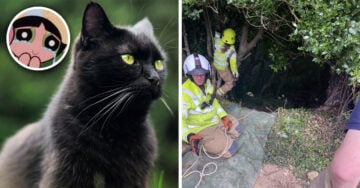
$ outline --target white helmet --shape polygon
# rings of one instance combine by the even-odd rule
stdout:
[[[193,75],[206,74],[210,74],[211,67],[207,59],[203,56],[199,54],[192,54],[185,58],[183,67],[184,73],[187,75]]]

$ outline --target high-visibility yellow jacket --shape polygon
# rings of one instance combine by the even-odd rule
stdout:
[[[227,115],[227,114],[215,98],[213,104],[201,110],[201,104],[206,101],[208,103],[214,90],[214,88],[211,84],[209,79],[206,80],[205,87],[205,93],[194,83],[188,78],[182,85],[182,139],[187,143],[187,135],[190,133],[198,133],[205,128],[219,123],[221,118]]]
[[[224,44],[220,37],[220,33],[216,32],[214,40],[215,44],[214,57],[214,65],[217,70],[225,70],[229,65],[228,61],[229,63],[230,61],[230,69],[233,74],[238,72],[237,68],[236,59],[237,54],[236,53],[234,45],[231,45],[229,49],[223,53],[222,51],[221,53],[221,48],[223,48]]]

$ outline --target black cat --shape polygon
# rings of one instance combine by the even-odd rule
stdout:
[[[59,90],[53,98],[46,112],[41,120],[25,127],[6,142],[0,155],[0,188],[83,188],[104,187],[108,188],[131,187],[143,188],[148,186],[148,179],[156,157],[156,139],[152,128],[147,121],[148,111],[152,101],[160,97],[162,84],[165,76],[165,55],[154,36],[152,26],[147,18],[140,21],[132,27],[116,27],[111,24],[101,6],[95,3],[89,3],[84,13],[82,31],[75,44],[73,51],[73,59]]]

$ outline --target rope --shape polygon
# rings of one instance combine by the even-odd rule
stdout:
[[[203,177],[212,175],[213,174],[217,171],[217,164],[215,162],[211,162],[207,163],[204,165],[202,170],[201,171],[195,170],[188,173],[188,172],[197,162],[200,158],[200,153],[199,155],[195,161],[185,172],[183,176],[185,178],[195,173],[198,173],[200,178],[199,179],[196,185],[195,184],[195,188],[199,188],[197,187],[199,186],[201,182]],[[216,168],[211,172],[207,173],[205,173],[206,169],[211,165],[212,165]]]
[[[213,174],[217,171],[218,167],[216,163],[214,162],[209,162],[204,165],[201,171],[195,170],[192,171],[188,173],[189,170],[193,168],[193,167],[198,161],[202,156],[202,152],[200,151],[203,151],[206,156],[211,159],[218,159],[220,158],[226,153],[230,146],[228,146],[229,140],[230,140],[228,135],[227,134],[227,130],[225,130],[224,133],[226,137],[226,144],[224,148],[223,152],[222,152],[216,156],[212,156],[206,152],[206,150],[204,146],[201,147],[199,152],[199,156],[197,158],[192,164],[189,168],[187,168],[183,175],[183,178],[185,178],[195,173],[198,173],[200,177],[197,183],[194,188],[198,188],[203,178],[203,177],[212,175]],[[212,165],[216,168],[211,172],[207,173],[205,173],[206,169],[211,165]]]

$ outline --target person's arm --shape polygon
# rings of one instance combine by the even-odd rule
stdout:
[[[359,130],[349,129],[342,143],[336,152],[332,162],[331,161],[330,169],[329,174],[330,172],[330,178],[332,187],[337,188],[355,188],[359,184],[360,178],[360,132]]]
[[[230,69],[232,73],[235,78],[238,78],[239,74],[238,73],[238,69],[237,65],[236,58],[237,55],[234,47],[231,47],[231,50],[233,50],[233,52],[230,57],[229,59],[230,59],[229,61],[230,65]]]
[[[199,144],[202,138],[202,137],[197,134],[193,132],[189,128],[187,121],[188,117],[188,113],[191,108],[193,104],[191,101],[192,99],[183,94],[182,101],[182,140],[191,145],[191,149],[192,151],[195,155],[199,155]]]
[[[222,107],[217,100],[218,99],[214,99],[213,103],[213,107],[216,109],[217,113],[217,114],[220,119],[226,116],[227,116],[227,114],[223,108]]]
[[[182,103],[182,130],[181,134],[182,136],[182,140],[186,142],[187,144],[188,142],[187,136],[191,133],[191,132],[188,127],[187,119],[188,117],[188,112],[190,108],[190,104],[184,100],[184,98],[183,96]]]
[[[221,106],[215,98],[213,105],[217,111],[218,116],[220,119],[222,123],[227,130],[230,130],[233,126],[234,124],[233,123],[228,116],[228,114],[226,112]]]
[[[329,173],[331,182],[333,187],[340,188],[355,187],[359,184],[360,178],[360,149],[358,149],[360,145],[360,100],[355,107],[347,123],[346,127],[347,133],[343,141],[340,146],[337,150],[334,157],[330,167]]]

